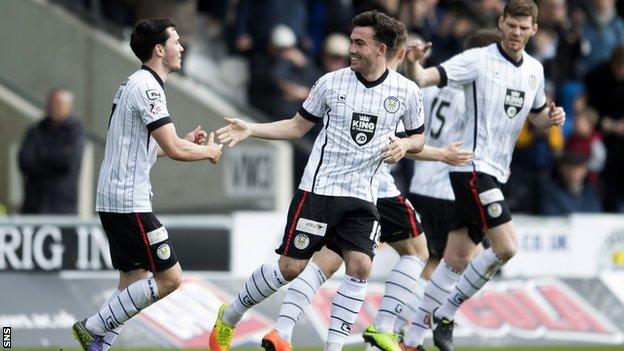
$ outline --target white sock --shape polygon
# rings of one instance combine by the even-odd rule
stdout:
[[[325,348],[324,351],[341,351],[342,349],[343,344],[332,342],[326,342]]]
[[[473,258],[473,259],[464,271],[453,290],[442,306],[436,313],[436,317],[445,317],[450,320],[453,320],[455,315],[461,304],[467,300],[479,291],[500,268],[503,264],[500,258],[493,252],[492,248],[489,248]]]
[[[418,283],[418,279],[426,263],[414,256],[406,256],[401,257],[389,274],[385,283],[385,289],[382,301],[378,312],[374,321],[375,327],[382,332],[392,332],[397,315],[403,311],[406,303],[414,293]]]
[[[104,335],[104,344],[102,348],[103,351],[107,351],[113,344],[115,340],[121,332],[123,328],[123,325],[121,325],[109,332]],[[120,290],[115,289],[107,300],[101,308],[102,309],[109,304],[114,300],[116,300],[121,292]]]
[[[338,290],[332,302],[331,316],[327,340],[327,345],[334,344],[342,346],[349,335],[352,327],[356,320],[364,300],[367,286],[367,280],[363,280],[351,277],[345,274],[343,281]]]
[[[290,283],[286,292],[275,327],[277,332],[281,338],[289,342],[291,341],[293,329],[305,310],[320,287],[325,282],[326,277],[316,264],[310,261],[302,273],[294,280]]]
[[[402,312],[398,314],[394,324],[394,332],[399,333],[406,328],[410,326],[410,322],[414,319],[419,306],[420,306],[424,296],[425,287],[429,281],[419,276],[417,286],[415,291],[409,298]]]
[[[240,321],[243,315],[248,309],[264,300],[279,290],[279,288],[288,283],[283,277],[281,273],[277,262],[270,262],[263,265],[254,272],[253,272],[239,292],[236,299],[224,310],[223,319],[227,324],[234,326]]]
[[[429,282],[426,286],[424,292],[424,296],[421,305],[417,307],[415,315],[407,332],[404,337],[404,341],[406,345],[413,347],[423,344],[425,335],[430,326],[430,313],[436,308],[440,307],[447,298],[450,292],[458,281],[460,275],[447,265],[445,261],[441,260],[438,266],[433,273]]]
[[[87,319],[86,324],[87,329],[98,335],[103,335],[114,330],[128,320],[137,314],[143,309],[158,301],[158,288],[154,277],[142,279],[133,283],[117,295],[117,298],[102,307],[102,309],[95,315]]]

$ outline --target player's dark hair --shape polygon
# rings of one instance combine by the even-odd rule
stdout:
[[[506,4],[503,11],[503,16],[506,17],[508,16],[513,17],[521,17],[532,16],[532,22],[535,23],[537,22],[538,14],[538,8],[536,4],[533,0],[509,0]]]
[[[371,27],[373,30],[373,36],[376,41],[386,45],[387,49],[386,53],[386,57],[390,57],[390,53],[398,46],[397,44],[400,36],[405,27],[403,24],[393,19],[384,13],[375,10],[363,12],[354,17],[352,21],[352,27]]]
[[[463,46],[465,50],[475,48],[484,47],[494,43],[500,42],[502,38],[500,31],[493,29],[479,29],[468,36],[464,41]]]
[[[400,31],[399,36],[398,34],[396,45],[392,50],[388,50],[386,57],[390,58],[391,57],[392,57],[406,44],[408,35],[407,27],[401,22],[393,18],[390,19],[395,22],[397,23],[395,24],[399,27]]]
[[[175,21],[171,18],[151,18],[142,20],[135,24],[131,35],[130,46],[135,55],[143,62],[148,61],[152,56],[153,49],[156,45],[160,44],[164,45],[169,36],[166,30],[170,27],[176,28]]]

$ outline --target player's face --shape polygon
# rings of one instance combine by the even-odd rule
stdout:
[[[537,24],[533,23],[532,16],[517,17],[507,16],[500,16],[498,25],[502,33],[502,44],[506,50],[513,52],[519,52],[523,51],[528,41],[537,31]]]
[[[171,71],[179,71],[181,68],[182,57],[182,53],[184,49],[181,44],[179,36],[174,28],[171,27],[167,29],[168,34],[168,38],[165,43],[164,48],[163,65]]]
[[[361,73],[368,71],[385,51],[380,47],[384,45],[376,41],[373,36],[373,29],[370,27],[355,27],[352,31],[350,39],[349,55],[351,62],[351,69],[356,72]]]

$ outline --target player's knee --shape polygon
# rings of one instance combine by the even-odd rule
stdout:
[[[280,271],[283,277],[286,281],[290,281],[298,277],[298,276],[305,268],[307,261],[297,260],[280,260],[279,265]]]
[[[171,293],[177,289],[181,285],[182,281],[182,274],[168,274],[167,276],[161,277],[156,278],[159,290],[159,295],[161,298]]]
[[[504,263],[505,263],[511,259],[516,255],[517,251],[517,247],[514,243],[514,245],[507,245],[497,250],[496,253],[500,260]]]
[[[368,279],[372,265],[371,259],[366,256],[365,257],[361,257],[351,260],[347,265],[346,270],[346,274],[352,277],[359,279],[364,279],[362,280]]]
[[[463,272],[467,266],[470,262],[472,257],[465,255],[449,254],[445,254],[444,259],[445,263],[455,271],[458,272]]]

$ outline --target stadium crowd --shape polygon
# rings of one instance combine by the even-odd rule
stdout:
[[[406,24],[412,39],[419,38],[433,43],[433,49],[426,62],[428,66],[437,64],[462,51],[462,41],[477,28],[494,28],[505,4],[502,0],[144,0],[56,0],[118,29],[129,29],[138,19],[156,16],[170,16],[176,19],[185,47],[201,46],[199,41],[210,41],[209,47],[224,49],[205,53],[213,61],[235,56],[247,63],[247,94],[247,101],[275,121],[293,115],[308,95],[310,87],[322,74],[348,65],[350,21],[355,14],[373,9],[385,12]],[[565,126],[544,131],[536,130],[527,123],[520,135],[513,159],[506,197],[512,211],[536,214],[561,215],[573,212],[624,212],[624,186],[620,180],[624,174],[624,104],[620,102],[624,95],[624,2],[612,0],[536,0],[540,10],[539,31],[529,43],[528,52],[542,62],[545,70],[547,96],[565,108],[568,117]],[[193,77],[193,72],[188,70],[184,73]]]

